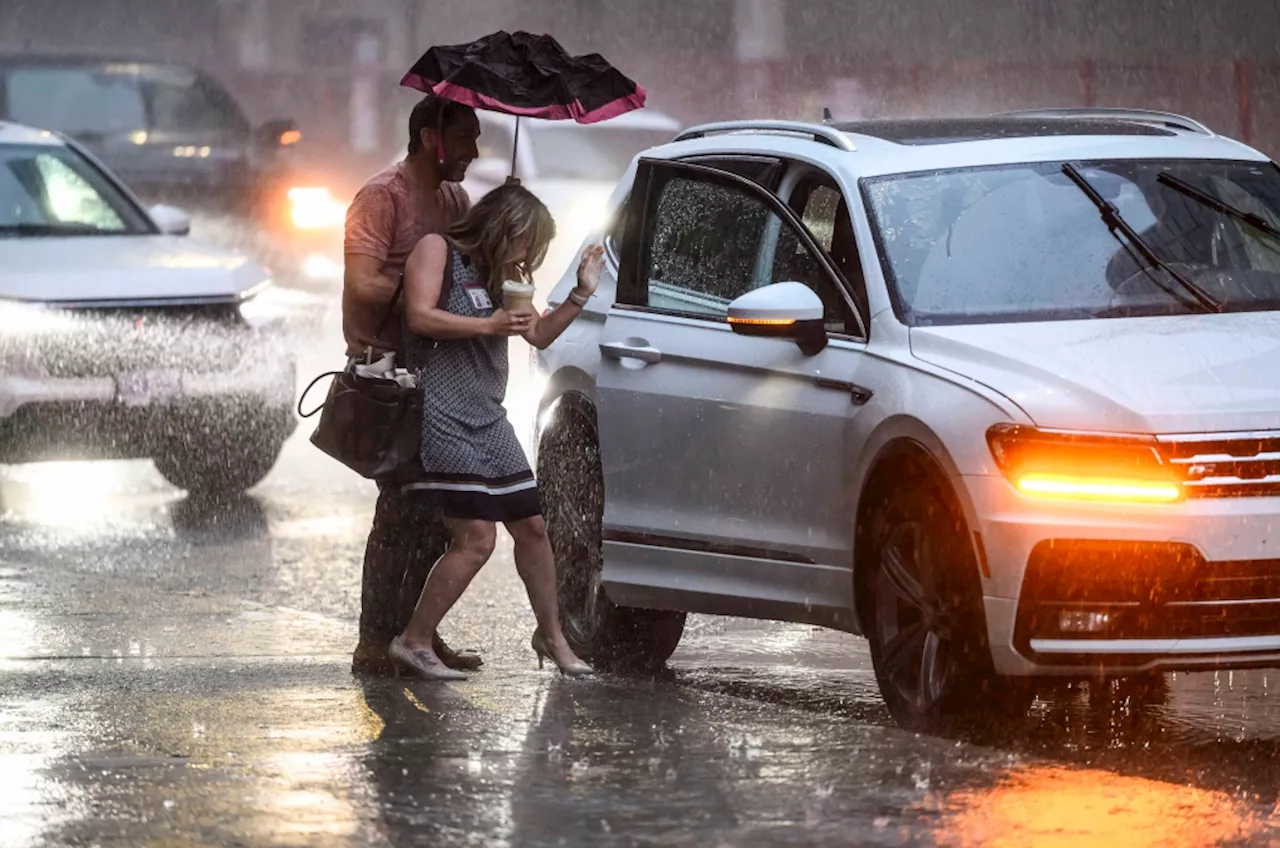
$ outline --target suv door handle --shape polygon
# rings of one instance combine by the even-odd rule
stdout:
[[[622,342],[611,342],[607,343],[600,343],[599,347],[603,355],[616,360],[633,359],[651,364],[659,362],[661,358],[661,353],[658,349],[643,343],[633,344]]]
[[[874,394],[871,390],[848,381],[819,377],[815,377],[814,381],[819,387],[833,389],[848,392],[854,405],[861,406],[867,403]]]

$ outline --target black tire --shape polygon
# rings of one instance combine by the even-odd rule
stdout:
[[[978,571],[966,524],[949,487],[930,472],[913,468],[894,475],[894,482],[880,491],[884,499],[871,510],[867,530],[866,570],[861,574],[865,628],[879,688],[893,718],[904,728],[918,732],[946,734],[1024,717],[1036,693],[1031,683],[995,674],[990,653]]]
[[[280,438],[263,437],[245,445],[211,444],[173,445],[159,451],[154,458],[154,464],[161,475],[175,487],[185,490],[194,498],[232,498],[255,486],[265,478],[277,462],[284,443]]]
[[[610,602],[600,582],[603,558],[601,536],[604,501],[604,483],[594,410],[586,399],[564,398],[557,403],[554,424],[541,438],[538,455],[538,476],[547,527],[556,562],[560,613],[565,636],[576,653],[600,669],[650,671],[661,667],[675,650],[683,633],[686,614],[678,612],[620,607]]]

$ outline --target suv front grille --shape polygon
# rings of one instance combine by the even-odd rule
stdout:
[[[1250,497],[1280,495],[1280,432],[1260,432],[1254,433],[1217,434],[1157,437],[1163,460],[1178,472],[1187,496],[1193,498]]]

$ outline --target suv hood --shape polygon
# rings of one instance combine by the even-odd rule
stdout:
[[[268,272],[249,259],[181,237],[146,235],[138,236],[92,236],[68,238],[0,238],[0,298],[40,302],[214,298],[234,296],[266,280]]]
[[[1280,429],[1280,312],[914,328],[910,329],[912,354],[917,358],[982,383],[1014,401],[1039,427],[1129,433],[1189,433]]]

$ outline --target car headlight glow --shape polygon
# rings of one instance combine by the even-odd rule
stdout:
[[[311,230],[340,228],[344,225],[348,204],[338,201],[326,187],[295,187],[289,189],[287,194],[290,204],[290,218],[294,227],[303,230]]]
[[[268,280],[244,292],[237,306],[238,312],[244,323],[255,329],[281,323],[285,320],[288,311],[279,290]]]
[[[998,467],[1017,490],[1032,497],[1130,503],[1171,503],[1182,499],[1184,493],[1174,470],[1163,462],[1153,439],[1136,436],[1114,436],[1047,431],[1010,424],[1001,424],[988,429],[987,440]]]

